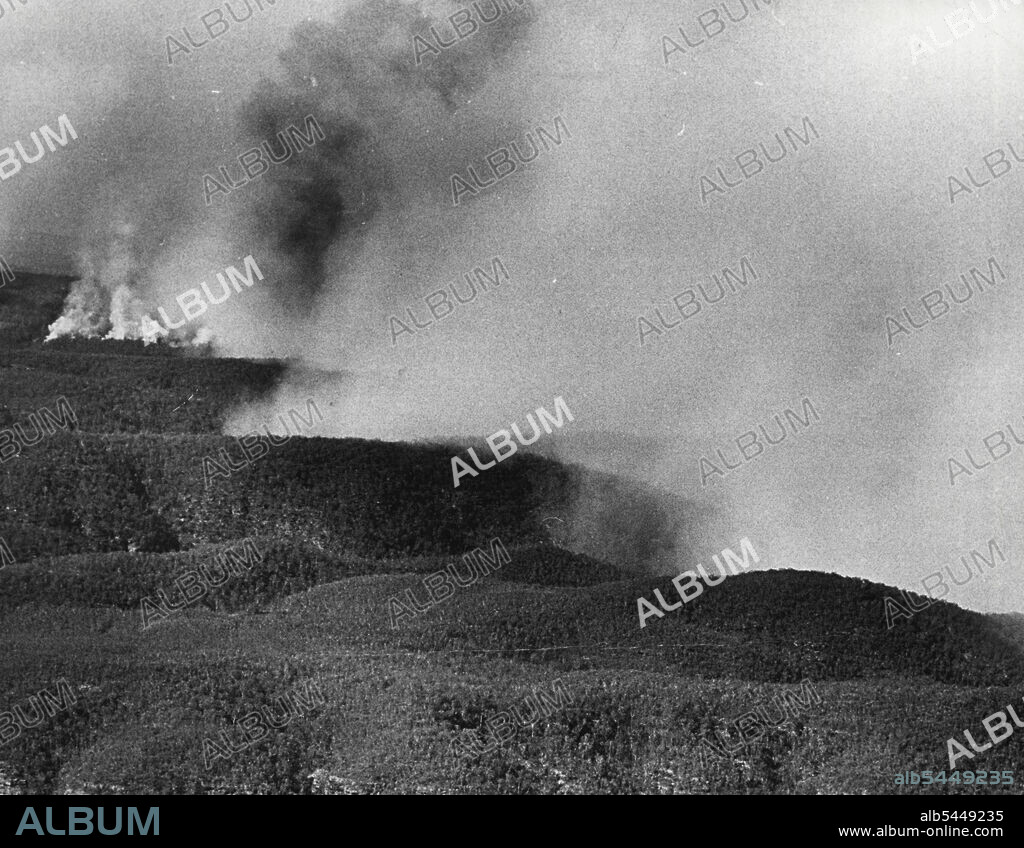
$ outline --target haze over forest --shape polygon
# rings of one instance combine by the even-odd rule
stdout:
[[[677,3],[545,3],[511,11],[490,29],[416,65],[412,38],[425,24],[409,4],[386,2],[279,2],[169,66],[164,35],[197,30],[209,0],[143,7],[124,0],[91,0],[88,14],[59,17],[35,0],[0,19],[0,145],[8,146],[66,113],[80,139],[4,182],[0,197],[0,253],[17,268],[81,274],[111,291],[124,284],[151,311],[250,253],[268,278],[202,317],[221,356],[289,358],[296,366],[275,399],[238,410],[227,426],[233,434],[309,397],[310,368],[335,373],[315,380],[326,418],[317,434],[407,440],[489,435],[562,395],[576,418],[549,446],[571,461],[622,473],[708,509],[707,556],[747,536],[770,554],[768,565],[840,573],[921,591],[920,580],[995,538],[1012,561],[944,598],[981,611],[1024,610],[1021,450],[951,487],[947,462],[1009,424],[1023,433],[1021,247],[1014,233],[1021,169],[950,205],[946,178],[1020,137],[1024,116],[1012,103],[1022,68],[1023,9],[1010,8],[985,28],[913,63],[907,38],[941,22],[943,3],[768,4],[687,55],[664,57],[661,37],[697,20]],[[206,206],[202,178],[307,113],[316,116],[328,137],[287,171],[336,188],[339,210],[321,196],[298,193],[276,172]],[[387,317],[423,308],[423,297],[499,255],[512,280],[428,328],[392,342]],[[572,135],[493,187],[452,205],[450,177],[541,125],[550,129],[559,116]],[[821,138],[704,206],[698,177],[807,117]],[[672,297],[746,256],[759,279],[681,327],[639,342],[637,317],[671,309]],[[822,421],[702,488],[698,462],[788,408],[799,411],[810,397]],[[919,321],[921,296],[985,265],[993,256],[1008,278],[943,318],[888,343],[885,319],[907,306]],[[290,239],[296,225],[317,220],[313,242]],[[442,19],[455,5],[422,3],[423,14]]]

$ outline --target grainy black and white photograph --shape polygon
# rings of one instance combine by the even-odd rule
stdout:
[[[159,834],[158,800],[54,803],[53,796],[514,795],[891,796],[877,814],[826,822],[836,836],[1006,836],[1024,777],[1024,354],[1024,247],[1018,230],[1024,192],[1024,0],[618,0],[83,0],[0,0],[0,789],[13,835]]]

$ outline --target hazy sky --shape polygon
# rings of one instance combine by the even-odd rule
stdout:
[[[0,142],[8,144],[66,112],[81,138],[0,185],[0,254],[54,265],[58,236],[79,252],[78,225],[101,233],[112,212],[148,222],[137,233],[151,276],[143,296],[172,296],[246,253],[274,256],[247,222],[271,202],[270,179],[204,207],[201,176],[252,145],[240,128],[261,74],[278,79],[283,93],[365,130],[358,160],[373,165],[375,178],[345,173],[346,185],[371,186],[375,207],[326,254],[326,281],[314,302],[300,301],[301,279],[245,291],[208,318],[226,354],[291,355],[356,377],[318,386],[334,404],[324,434],[403,438],[493,433],[561,394],[576,417],[559,438],[575,460],[626,467],[639,479],[720,509],[737,532],[770,548],[775,566],[836,571],[921,591],[920,580],[995,538],[1012,560],[950,592],[945,599],[979,610],[1024,610],[1023,446],[951,487],[946,458],[988,460],[980,440],[1009,423],[1024,437],[1024,390],[1021,386],[1024,251],[1015,232],[1024,168],[1008,154],[1011,170],[950,205],[947,176],[988,180],[981,157],[1009,142],[1024,153],[1020,82],[1024,52],[1024,6],[974,4],[985,18],[955,40],[943,20],[959,4],[935,2],[746,2],[750,15],[722,32],[664,62],[661,35],[699,37],[698,15],[712,4],[555,2],[540,4],[513,45],[488,65],[483,30],[444,51],[457,79],[452,102],[417,81],[384,61],[414,48],[373,15],[345,19],[303,59],[304,42],[288,47],[292,27],[306,19],[334,22],[348,4],[281,0],[168,68],[164,37],[217,6],[213,3],[87,2],[70,6],[34,0],[0,18]],[[770,418],[805,397],[821,412],[821,422],[702,488],[698,462]],[[513,279],[393,346],[387,318],[411,308],[425,321],[424,296],[499,255]],[[572,137],[454,207],[450,178],[539,127],[551,128],[560,115]],[[760,272],[757,281],[678,327],[639,342],[637,316],[677,318],[671,298],[744,257]],[[922,322],[921,297],[992,257],[1008,278],[888,346],[885,319],[905,307]],[[739,178],[733,156],[800,125],[806,115],[821,137],[702,205],[699,176]],[[652,446],[636,457],[578,455],[571,432],[623,433]],[[910,37],[932,38],[949,43],[913,59]],[[297,377],[276,404],[305,399],[309,387]],[[287,49],[300,80],[282,78],[277,53]],[[234,428],[262,415],[269,407],[240,412]],[[460,6],[437,2],[427,8],[438,18]],[[709,554],[739,540],[720,538]],[[736,18],[741,0],[725,0]]]

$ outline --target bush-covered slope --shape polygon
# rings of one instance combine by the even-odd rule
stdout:
[[[155,597],[160,590],[174,606],[186,600],[174,579],[190,572],[200,574],[201,586],[212,586],[199,603],[208,608],[226,611],[250,610],[315,586],[359,575],[418,573],[426,575],[443,569],[452,558],[428,557],[378,560],[340,557],[308,545],[260,538],[208,546],[185,553],[109,553],[40,558],[26,564],[15,564],[0,571],[0,610],[10,610],[26,604],[39,603],[85,607],[113,607],[139,611],[142,598]],[[513,561],[496,574],[494,579],[543,585],[584,586],[622,578],[617,569],[547,545],[508,549]],[[232,550],[234,570],[224,568],[223,556]],[[459,565],[462,574],[468,573],[465,565]],[[483,544],[484,553],[490,553],[489,545]],[[418,594],[426,596],[421,586]]]
[[[59,432],[0,466],[0,536],[6,537],[19,558],[77,552],[126,550],[140,544],[152,550],[167,550],[258,535],[314,542],[336,552],[373,557],[449,554],[471,549],[497,535],[511,545],[547,538],[537,512],[565,508],[570,475],[556,463],[535,457],[514,457],[470,486],[452,489],[449,454],[439,448],[356,440],[295,438],[229,478],[204,479],[202,460],[224,448],[239,457],[235,440],[216,436],[140,436],[102,437]]]
[[[945,740],[967,727],[982,734],[980,719],[1011,702],[1020,704],[1021,685],[996,685],[968,686],[937,682],[927,669],[867,668],[864,653],[844,668],[848,633],[840,631],[812,655],[790,658],[791,645],[772,638],[765,620],[806,610],[762,610],[758,636],[707,615],[702,627],[684,628],[681,616],[655,639],[625,628],[618,636],[593,623],[607,618],[606,602],[626,613],[632,583],[612,583],[586,589],[531,587],[488,579],[391,630],[383,601],[387,596],[421,584],[413,577],[351,577],[290,596],[250,616],[190,609],[142,633],[135,613],[27,604],[6,612],[0,667],[8,707],[64,675],[80,692],[76,706],[0,748],[0,769],[34,791],[201,792],[238,791],[435,792],[899,792],[892,777],[906,769],[948,769]],[[238,754],[204,765],[203,739],[240,738],[238,720],[305,681],[316,681],[327,702]],[[796,692],[791,676],[808,676],[820,701],[730,756],[701,756],[701,742],[784,691]],[[549,693],[557,680],[572,697],[513,733],[506,742],[476,757],[452,749],[454,740],[486,739],[488,723],[540,690]],[[960,767],[1014,771],[1021,745],[1015,736]],[[552,652],[509,622],[523,617],[536,626],[543,610],[542,638],[562,640]],[[912,789],[934,793],[1016,792],[1020,789],[962,787]],[[998,643],[998,635],[975,620],[972,644]],[[752,665],[745,657],[754,649],[760,658],[786,657],[787,667]],[[714,651],[692,656],[665,644],[715,645]],[[559,614],[576,609],[571,630],[559,630]],[[935,650],[955,654],[963,646],[952,642]],[[920,665],[929,657],[912,653],[909,660]]]
[[[450,447],[299,437],[226,479],[204,480],[203,458],[238,446],[218,433],[233,406],[271,391],[283,370],[281,364],[214,360],[192,351],[107,342],[38,343],[57,311],[67,281],[21,276],[0,291],[0,428],[66,396],[80,419],[71,433],[59,432],[0,465],[0,532],[18,562],[0,569],[0,756],[0,780],[22,791],[163,793],[286,792],[1001,792],[1021,790],[944,785],[896,789],[895,772],[947,769],[946,739],[969,728],[981,739],[981,719],[1024,695],[1024,627],[1021,616],[983,616],[940,602],[887,630],[883,601],[896,590],[850,578],[796,571],[757,572],[732,578],[640,629],[636,598],[675,597],[669,577],[637,577],[639,564],[665,555],[690,564],[672,545],[694,514],[649,491],[522,452],[456,490],[451,486]],[[701,740],[807,678],[821,701],[730,756],[702,759]],[[160,592],[180,602],[174,579],[200,566],[214,573],[213,558],[245,540],[257,545],[263,559],[178,613],[141,626],[140,599]],[[204,740],[239,739],[241,718],[313,682],[327,700],[235,755],[204,763]],[[513,559],[490,576],[432,603],[423,577],[497,536]],[[572,697],[478,756],[459,754],[452,742],[485,736],[489,723],[560,680]],[[6,716],[63,677],[73,687],[76,703],[11,738]],[[1022,757],[1019,732],[960,768],[1012,771]],[[388,599],[411,595],[426,609],[394,621]]]

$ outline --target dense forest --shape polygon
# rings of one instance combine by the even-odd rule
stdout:
[[[78,420],[0,465],[0,534],[15,563],[0,562],[0,718],[66,678],[76,702],[0,743],[0,791],[121,793],[824,792],[962,793],[1019,792],[1019,787],[894,786],[897,772],[947,769],[946,739],[969,727],[978,739],[983,717],[1022,697],[1024,617],[980,615],[941,601],[887,630],[883,599],[896,589],[850,578],[784,569],[739,575],[640,630],[636,598],[673,594],[669,575],[647,571],[644,558],[577,544],[567,520],[583,490],[623,494],[596,523],[613,526],[667,509],[664,497],[522,451],[468,486],[452,489],[447,446],[297,437],[227,479],[204,480],[203,458],[236,446],[220,427],[237,405],[270,395],[284,371],[281,363],[213,359],[203,351],[96,341],[41,343],[67,281],[21,275],[0,291],[0,427],[7,427],[66,396]],[[822,702],[728,756],[701,763],[700,744],[735,718],[808,678]],[[234,756],[204,763],[203,740],[238,735],[238,720],[313,681],[328,700]],[[247,543],[259,551],[258,561],[144,630],[139,608],[147,597],[185,602],[176,581],[188,573],[209,573],[226,553]],[[493,720],[559,679],[573,697],[478,756],[461,754],[456,739],[486,737]],[[512,561],[434,604],[424,580],[498,537]],[[960,767],[1013,771],[1024,735],[1018,734]],[[387,600],[409,592],[426,607],[392,627]],[[673,526],[664,514],[652,526]]]

